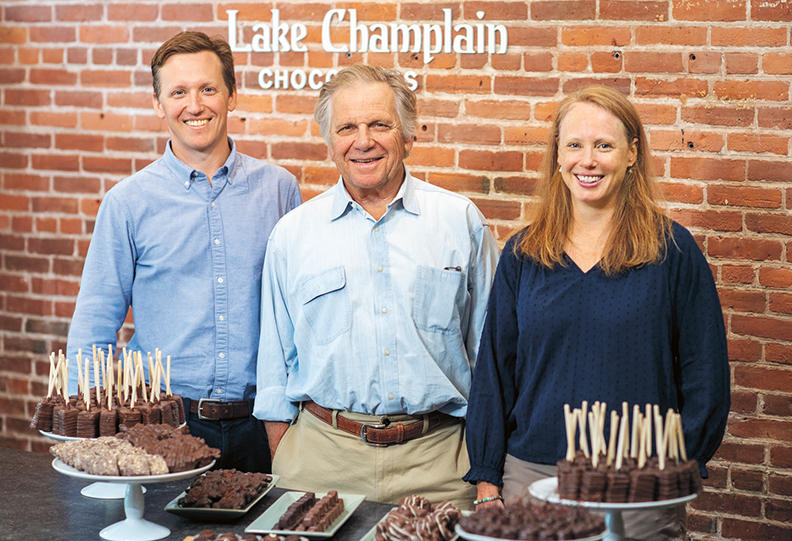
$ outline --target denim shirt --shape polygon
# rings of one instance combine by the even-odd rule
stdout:
[[[261,273],[268,236],[278,219],[302,201],[295,178],[283,168],[237,153],[230,138],[231,154],[209,183],[208,177],[179,160],[168,145],[163,157],[110,189],[101,204],[84,267],[80,289],[69,334],[67,355],[71,362],[69,392],[76,392],[76,369],[74,365],[78,348],[89,357],[94,344],[102,348],[116,344],[116,336],[131,305],[136,330],[128,345],[128,350],[154,353],[156,347],[171,358],[171,385],[173,392],[192,399],[249,400],[255,393],[255,366],[258,341]]]
[[[482,214],[469,199],[415,179],[406,173],[402,188],[378,221],[351,199],[340,178],[337,185],[289,214],[273,230],[265,262],[262,284],[262,325],[259,349],[258,384],[254,415],[266,421],[292,421],[297,415],[297,403],[310,399],[325,407],[367,414],[418,413],[439,410],[459,417],[464,415],[491,283],[497,261],[497,244]]]

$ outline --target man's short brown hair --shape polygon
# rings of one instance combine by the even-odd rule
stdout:
[[[203,32],[185,31],[175,36],[161,45],[151,60],[151,67],[153,79],[153,85],[155,96],[159,99],[161,85],[159,75],[159,70],[172,55],[179,54],[197,53],[204,51],[210,51],[216,54],[221,62],[223,77],[229,94],[233,94],[236,85],[233,54],[227,42],[220,36],[210,37]]]

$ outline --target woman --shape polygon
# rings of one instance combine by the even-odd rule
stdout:
[[[724,325],[715,285],[705,258],[688,231],[664,215],[645,132],[634,107],[623,95],[607,87],[593,86],[571,95],[559,105],[541,172],[540,202],[534,207],[530,225],[512,237],[504,248],[495,277],[469,401],[467,443],[472,467],[464,479],[477,483],[479,508],[498,504],[500,485],[506,498],[520,496],[532,481],[555,474],[555,463],[566,455],[563,404],[578,408],[583,400],[606,402],[609,409],[620,410],[623,400],[630,405],[658,404],[664,413],[669,407],[681,413],[689,457],[696,458],[705,477],[704,463],[712,457],[722,439],[729,407],[729,374]],[[684,537],[684,512],[679,519],[658,538]],[[628,530],[628,537],[651,538]]]

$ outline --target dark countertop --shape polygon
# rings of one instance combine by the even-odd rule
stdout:
[[[99,533],[103,528],[125,519],[123,500],[101,500],[84,497],[79,491],[90,482],[63,475],[52,468],[53,456],[4,448],[0,448],[0,493],[4,494],[0,508],[0,539],[22,539],[34,541],[66,541],[100,539]],[[286,491],[275,487],[245,515],[232,522],[195,522],[164,511],[165,506],[189,486],[193,478],[146,485],[144,518],[172,530],[168,540],[182,540],[189,535],[195,535],[204,529],[211,529],[217,534],[228,532],[244,534],[244,529],[257,518]],[[333,541],[358,541],[394,506],[378,502],[364,501],[333,537]]]

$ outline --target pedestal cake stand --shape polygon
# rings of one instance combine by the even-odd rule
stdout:
[[[213,466],[214,462],[201,468],[180,472],[165,474],[133,477],[129,476],[104,476],[88,474],[65,464],[56,458],[52,463],[54,469],[62,474],[79,479],[91,481],[108,481],[126,485],[124,501],[126,519],[102,529],[99,536],[110,541],[153,541],[167,537],[172,532],[167,528],[143,519],[144,509],[144,497],[141,484],[175,481],[201,474]]]
[[[537,481],[530,485],[529,490],[530,494],[540,500],[567,505],[576,505],[596,511],[606,512],[606,524],[610,532],[605,541],[625,541],[624,525],[621,513],[625,511],[632,511],[656,509],[682,504],[695,498],[698,494],[694,494],[669,500],[628,503],[598,502],[591,502],[561,499],[557,491],[557,477],[552,477]]]

